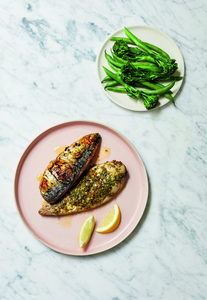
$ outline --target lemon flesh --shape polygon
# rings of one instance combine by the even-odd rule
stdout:
[[[95,224],[95,220],[93,215],[90,215],[84,222],[81,228],[79,235],[79,247],[82,248],[88,243],[91,237]]]
[[[114,231],[118,226],[120,222],[121,217],[121,213],[118,205],[115,202],[115,205],[113,207],[107,214],[99,226],[96,230],[96,232],[101,233],[106,233]]]

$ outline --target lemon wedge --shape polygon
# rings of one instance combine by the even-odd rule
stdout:
[[[95,224],[95,220],[93,215],[90,215],[84,222],[80,230],[79,237],[79,247],[82,248],[88,243],[91,237]]]
[[[99,226],[95,231],[99,233],[106,233],[111,232],[117,228],[120,222],[121,217],[121,213],[118,205],[115,202],[115,204],[111,210],[108,213],[105,217],[104,219]]]

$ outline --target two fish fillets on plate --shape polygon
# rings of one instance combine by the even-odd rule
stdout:
[[[64,151],[57,156],[55,160],[51,161],[44,172],[39,186],[41,194],[45,201],[43,201],[42,208],[38,211],[42,215],[53,215],[55,216],[66,215],[80,212],[95,208],[109,201],[114,195],[118,193],[125,183],[127,171],[125,166],[122,162],[114,160],[103,163],[90,166],[90,163],[95,154],[100,143],[101,137],[99,133],[92,133],[81,138],[70,146],[66,147]]]

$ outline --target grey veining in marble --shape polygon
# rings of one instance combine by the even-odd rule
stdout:
[[[0,299],[5,300],[69,299],[112,300],[146,299],[161,300],[207,300],[207,98],[207,42],[206,38],[207,26],[207,0],[147,1],[125,0],[106,1],[80,1],[34,0],[28,1],[0,0],[0,178],[1,190],[0,213]],[[13,191],[15,171],[22,153],[35,137],[45,130],[57,124],[79,119],[96,121],[109,125],[123,134],[131,141],[141,155],[149,175],[150,191],[148,205],[141,221],[131,235],[115,248],[97,255],[85,257],[68,256],[55,252],[35,239],[21,221],[16,209]],[[97,78],[95,61],[99,50],[104,40],[117,29],[132,25],[145,25],[154,27],[168,34],[176,43],[180,49],[185,61],[186,71],[185,81],[176,100],[176,107],[170,104],[158,110],[145,113],[129,111],[118,106],[109,100],[103,92]]]

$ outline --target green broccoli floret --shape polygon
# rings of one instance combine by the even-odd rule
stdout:
[[[136,59],[137,57],[138,56],[143,54],[143,51],[142,51],[138,48],[129,47],[127,43],[126,42],[122,40],[119,40],[114,43],[113,48],[114,53],[119,57],[123,58],[124,59]]]
[[[143,99],[144,104],[147,110],[149,110],[156,107],[157,106],[159,97],[156,95],[146,95],[146,94],[142,92],[141,95]]]
[[[146,70],[138,68],[135,68],[133,64],[129,62],[126,63],[126,64],[122,66],[120,73],[120,75],[122,78],[122,80],[128,84],[132,84],[140,80],[148,80],[152,81],[155,80],[161,76],[161,74]]]

